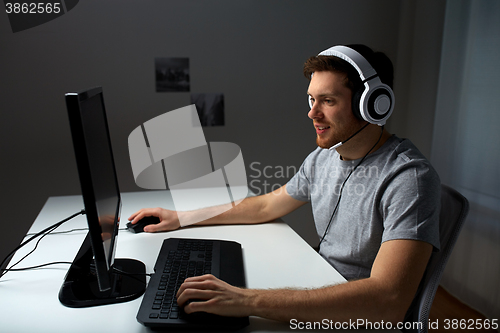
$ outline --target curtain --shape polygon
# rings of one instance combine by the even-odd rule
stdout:
[[[500,317],[500,0],[448,0],[446,6],[441,61],[431,154],[431,161],[440,175],[443,183],[455,188],[469,200],[470,210],[468,217],[443,276],[441,283],[447,290],[469,305],[483,313],[491,319]]]

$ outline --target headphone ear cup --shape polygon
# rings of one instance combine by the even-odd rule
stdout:
[[[354,115],[357,119],[364,120],[361,113],[360,107],[360,103],[362,95],[364,90],[363,89],[359,89],[355,91],[352,96],[352,100],[351,105],[352,111]]]
[[[378,77],[376,77],[365,83],[365,88],[361,93],[359,104],[362,107],[358,108],[361,115],[361,118],[373,124],[384,125],[392,113],[394,106],[394,95],[392,89],[388,86],[382,83]]]

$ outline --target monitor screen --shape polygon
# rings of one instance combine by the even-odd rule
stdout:
[[[61,302],[65,305],[75,307],[91,306],[129,300],[119,292],[128,292],[123,284],[118,286],[116,282],[136,284],[138,280],[136,275],[131,279],[126,276],[142,274],[144,264],[132,259],[114,259],[115,250],[118,231],[121,202],[105,108],[102,88],[98,87],[83,91],[65,94],[66,101],[75,155],[89,231],[67,275],[59,296]],[[143,285],[137,285],[138,292],[134,292],[134,298],[141,295],[145,287],[145,276]],[[123,276],[123,272],[131,273]]]
[[[115,170],[113,157],[104,105],[102,90],[98,88],[83,93],[70,93],[66,95],[68,100],[78,99],[80,113],[72,115],[81,118],[74,121],[81,123],[82,136],[72,139],[79,144],[76,158],[81,160],[78,164],[79,169],[82,164],[90,172],[79,171],[86,214],[90,224],[101,227],[100,238],[96,236],[96,242],[93,246],[104,255],[107,270],[112,266],[114,257],[114,246],[119,224],[118,220],[121,202],[119,189]],[[103,280],[101,285],[106,284]],[[85,142],[77,142],[81,140]]]

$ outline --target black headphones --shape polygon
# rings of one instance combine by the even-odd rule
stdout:
[[[357,71],[364,85],[364,89],[353,92],[352,111],[357,118],[380,126],[384,125],[392,113],[394,108],[395,98],[392,89],[387,85],[382,83],[377,73],[366,59],[358,52],[351,48],[344,46],[334,46],[318,54],[324,56],[334,56],[343,59],[353,66]],[[312,109],[311,101],[309,98],[309,104]]]

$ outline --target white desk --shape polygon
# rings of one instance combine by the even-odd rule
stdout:
[[[137,259],[145,263],[147,272],[153,272],[153,267],[163,240],[168,237],[205,238],[234,240],[242,244],[248,288],[311,287],[317,287],[345,282],[344,278],[337,272],[285,223],[275,222],[263,224],[246,226],[224,226],[190,227],[167,233],[149,234],[145,233],[135,234],[125,231],[119,232],[116,258],[130,258]],[[151,332],[139,323],[135,319],[142,297],[131,302],[88,308],[68,308],[61,305],[58,299],[58,292],[70,265],[58,265],[35,270],[20,272],[9,272],[0,281],[0,332],[93,332]],[[55,261],[73,261],[76,254],[87,232],[82,230],[67,234],[51,235],[42,240],[37,250],[18,266],[25,267]],[[32,226],[30,233],[39,231],[83,209],[83,202],[80,196],[66,196],[64,197],[50,197]],[[167,208],[172,208],[170,195],[165,191],[122,193],[122,229],[131,214],[140,208],[161,206]],[[261,332],[292,331],[287,323],[282,323],[251,317],[249,326],[242,332]],[[81,215],[61,226],[57,231],[86,227],[86,217]],[[19,251],[10,262],[14,263],[32,248],[34,243]]]

